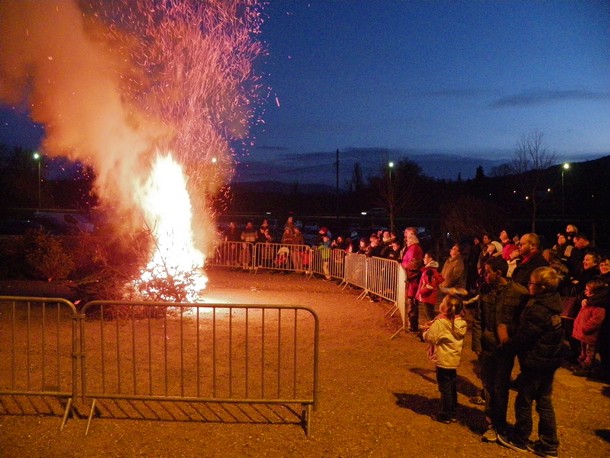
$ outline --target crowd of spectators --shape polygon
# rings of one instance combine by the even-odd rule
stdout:
[[[384,229],[373,231],[365,237],[333,236],[328,227],[321,227],[311,245],[321,251],[324,267],[324,278],[330,279],[328,266],[333,250],[362,254],[368,257],[381,257],[399,262],[406,271],[406,308],[410,332],[420,333],[419,318],[421,307],[428,320],[434,317],[446,291],[463,293],[476,298],[485,287],[485,265],[495,258],[503,259],[507,264],[506,279],[527,288],[531,273],[538,267],[550,266],[560,275],[561,281],[558,290],[564,304],[562,319],[565,340],[569,346],[564,363],[573,369],[576,376],[590,376],[596,353],[601,357],[601,377],[608,377],[609,320],[605,317],[610,300],[610,260],[607,253],[602,252],[587,235],[579,231],[576,225],[568,224],[563,232],[559,232],[553,246],[543,247],[537,234],[529,233],[519,236],[506,229],[499,232],[497,238],[487,232],[475,237],[470,242],[450,243],[448,253],[425,252],[419,242],[417,228],[407,227],[400,237],[396,232]],[[230,223],[224,234],[224,241],[255,243],[280,243],[284,246],[300,247],[306,245],[301,228],[291,215],[286,221],[279,237],[275,236],[265,219],[257,230],[250,220],[240,233],[234,222]],[[307,271],[305,250],[292,249],[283,261],[288,268]]]
[[[475,237],[470,242],[438,243],[449,247],[447,254],[422,249],[416,228],[407,226],[401,237],[391,230],[372,231],[367,237],[333,237],[327,227],[321,227],[311,245],[313,249],[320,250],[325,280],[330,280],[329,262],[338,252],[355,253],[370,257],[380,257],[399,262],[406,274],[405,291],[408,332],[416,334],[432,345],[441,395],[441,410],[432,418],[443,423],[455,422],[455,372],[459,363],[463,335],[457,339],[454,330],[447,334],[445,327],[454,324],[469,310],[473,330],[472,349],[478,355],[483,390],[470,401],[485,405],[488,427],[482,437],[483,441],[496,442],[519,451],[531,450],[543,456],[557,456],[558,441],[551,397],[554,372],[561,363],[575,375],[610,381],[609,349],[610,257],[572,223],[556,236],[553,246],[544,247],[537,233],[512,234],[506,229],[499,232],[497,239],[487,232]],[[265,219],[257,232],[250,221],[240,235],[232,222],[225,233],[224,240],[254,243],[280,243],[293,270],[304,268],[305,241],[299,225],[289,217],[278,240],[274,240]],[[519,390],[515,404],[516,424],[510,432],[506,422],[510,386]],[[535,401],[539,415],[538,442],[530,443],[529,438],[532,431],[532,405]],[[449,366],[442,362],[443,350],[458,356]],[[510,380],[516,356],[521,372],[516,380]],[[428,321],[420,326],[420,307]],[[442,336],[449,334],[453,337],[446,347]]]

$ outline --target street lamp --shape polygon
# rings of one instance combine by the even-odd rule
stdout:
[[[388,162],[389,176],[389,202],[390,226],[390,230],[394,232],[394,206],[395,208],[394,201],[395,198],[394,193],[394,189],[392,181],[392,173],[394,166],[394,161]]]
[[[561,210],[562,220],[564,219],[565,213],[565,196],[564,177],[565,171],[569,170],[570,168],[570,163],[563,163],[561,169],[561,183],[562,193]]]
[[[33,152],[33,159],[37,161],[38,173],[38,208],[40,211],[41,207],[41,169],[42,155],[37,152]]]

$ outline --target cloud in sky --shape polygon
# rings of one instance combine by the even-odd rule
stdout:
[[[610,153],[610,78],[608,47],[610,40],[610,2],[474,2],[466,0],[372,2],[368,0],[333,1],[323,0],[284,0],[267,3],[260,38],[269,52],[258,64],[263,75],[261,81],[272,96],[261,114],[264,121],[254,125],[251,131],[252,149],[245,153],[245,162],[260,161],[268,168],[291,163],[286,156],[295,155],[294,169],[300,170],[298,163],[311,159],[323,172],[332,162],[337,147],[346,158],[352,147],[384,147],[424,155],[442,153],[497,159],[502,149],[512,149],[519,138],[533,128],[545,132],[549,148],[564,156]],[[331,159],[317,163],[317,159],[303,154],[324,150]],[[12,125],[0,125],[0,141],[12,134]],[[236,147],[238,161],[242,152]]]
[[[592,101],[599,100],[601,101],[610,100],[610,92],[595,92],[587,90],[532,90],[501,98],[493,102],[490,106],[494,108],[519,107],[524,106],[535,106],[564,101]]]

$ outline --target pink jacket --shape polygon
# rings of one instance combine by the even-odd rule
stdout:
[[[430,304],[436,304],[439,286],[442,283],[443,279],[442,275],[437,271],[438,263],[434,261],[422,268],[422,273],[417,291],[415,297],[418,301]]]
[[[413,244],[409,245],[404,254],[401,264],[406,271],[407,275],[407,297],[414,298],[417,291],[419,283],[419,276],[423,258],[423,251],[418,242]]]
[[[600,306],[590,305],[589,300],[584,300],[581,308],[574,322],[574,326],[572,336],[576,339],[589,345],[596,345],[597,339],[601,325],[605,317],[605,309]]]

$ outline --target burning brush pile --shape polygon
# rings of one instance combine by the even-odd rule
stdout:
[[[248,132],[267,93],[253,69],[253,63],[265,50],[256,37],[263,19],[259,0],[130,0],[104,1],[51,0],[44,2],[25,0],[0,3],[0,102],[27,111],[33,121],[43,124],[46,135],[40,148],[49,156],[62,156],[92,166],[96,174],[95,190],[112,224],[129,237],[146,231],[151,237],[147,258],[128,282],[127,293],[146,300],[198,301],[207,281],[204,273],[205,253],[211,252],[215,239],[214,209],[228,198],[228,186],[237,155],[246,150]]]

